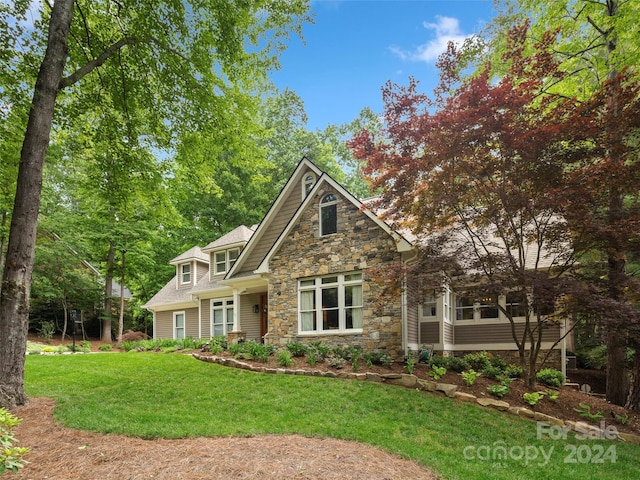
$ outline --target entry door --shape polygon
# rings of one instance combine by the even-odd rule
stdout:
[[[260,331],[260,335],[264,342],[264,337],[268,331],[268,305],[267,294],[261,294],[260,301],[260,324],[261,326]]]

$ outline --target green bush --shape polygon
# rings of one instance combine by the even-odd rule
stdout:
[[[471,367],[468,362],[461,357],[451,357],[449,360],[449,368],[457,373],[461,373],[467,371],[471,369]]]
[[[435,379],[433,380],[438,380],[443,376],[445,375],[447,371],[445,367],[441,367],[434,365],[431,366],[432,370],[428,373],[428,375],[433,377]]]
[[[521,378],[523,373],[522,367],[518,366],[519,365],[510,364],[504,369],[504,373],[507,377],[512,378]]]
[[[578,367],[588,369],[593,369],[600,370],[606,368],[607,362],[607,352],[606,345],[599,345],[594,347],[582,349],[576,353],[576,359]]]
[[[17,441],[14,435],[14,428],[22,421],[4,408],[0,408],[0,477],[6,471],[17,472],[27,462],[20,457],[29,451],[27,448],[12,446]]]
[[[546,368],[539,371],[536,376],[537,381],[545,385],[553,387],[561,387],[565,381],[565,377],[562,372],[556,369],[550,368]]]
[[[500,377],[504,375],[504,371],[500,368],[496,366],[489,364],[481,371],[482,375],[490,379],[494,380],[498,380],[499,378]]]
[[[284,367],[289,367],[291,366],[293,361],[291,352],[288,350],[280,350],[277,355],[277,360],[278,364]]]
[[[329,345],[325,344],[320,341],[310,341],[307,346],[307,352],[314,351],[316,356],[316,360],[323,361],[332,354],[332,349]]]
[[[464,360],[468,363],[470,367],[476,371],[483,371],[490,365],[490,361],[487,352],[482,351],[475,353],[470,353],[464,356]]]
[[[112,351],[112,345],[110,344],[103,344],[98,347],[100,351],[106,352],[111,351]]]
[[[461,373],[460,374],[464,381],[467,386],[472,386],[473,384],[480,375],[479,373],[471,369],[471,370],[466,371]]]
[[[327,362],[330,366],[334,368],[339,369],[343,368],[344,363],[344,359],[342,357],[338,356],[330,356],[332,357],[328,357]]]
[[[370,352],[365,355],[365,360],[368,365],[380,365],[389,367],[393,364],[393,360],[389,354],[384,352]]]
[[[52,340],[54,334],[56,329],[54,322],[50,321],[43,321],[40,326],[38,330],[38,335],[44,340],[48,343]]]
[[[496,355],[491,358],[490,358],[489,362],[491,366],[502,371],[506,369],[507,365],[506,361],[501,357]]]
[[[307,347],[303,344],[299,342],[289,342],[284,346],[293,357],[304,357],[307,353]]]
[[[487,387],[487,390],[493,395],[499,398],[503,397],[509,393],[509,388],[507,385],[499,384],[497,385],[491,385]]]
[[[433,366],[440,367],[449,368],[450,360],[450,359],[451,358],[438,355],[433,355],[429,362],[429,365],[433,367]]]

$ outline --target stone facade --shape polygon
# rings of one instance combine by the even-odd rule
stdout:
[[[382,294],[382,286],[377,282],[371,281],[370,269],[383,267],[401,259],[394,239],[338,192],[329,189],[319,194],[317,201],[311,201],[301,214],[277,252],[271,257],[269,267],[269,332],[266,338],[269,343],[282,345],[290,341],[308,342],[320,340],[324,343],[335,346],[358,345],[365,351],[378,351],[385,352],[397,359],[403,358],[402,341],[402,298],[390,298],[381,311],[374,307],[374,300]],[[298,328],[298,279],[360,271],[363,275],[363,333],[347,334],[300,335]],[[338,199],[337,208],[337,233],[319,237],[319,199],[328,193],[334,193]]]

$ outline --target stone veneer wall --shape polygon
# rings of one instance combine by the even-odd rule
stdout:
[[[401,297],[388,299],[381,312],[374,308],[374,300],[381,296],[383,287],[377,282],[371,281],[370,268],[381,267],[401,260],[394,239],[350,202],[338,193],[329,189],[324,191],[310,203],[270,261],[269,288],[269,332],[266,338],[267,343],[282,345],[290,341],[307,342],[320,340],[329,345],[359,345],[365,352],[374,351],[385,352],[398,360],[404,356],[402,349]],[[346,272],[363,272],[363,330],[361,334],[298,335],[298,279]],[[337,208],[337,233],[319,238],[319,200],[328,193],[335,193],[338,199]]]

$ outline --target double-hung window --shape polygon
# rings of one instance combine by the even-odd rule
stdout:
[[[174,339],[185,339],[185,312],[174,312]]]
[[[361,331],[363,323],[363,304],[362,273],[351,273],[299,280],[299,333],[335,333]]]
[[[223,336],[233,331],[234,319],[234,306],[233,299],[213,299],[211,302],[211,327],[212,337]]]
[[[187,284],[191,282],[191,266],[190,262],[185,264],[180,265],[180,278],[181,284]]]
[[[233,249],[215,252],[214,257],[214,268],[215,274],[220,274],[228,272],[232,268],[236,261],[239,255],[239,249],[235,248],[237,249]]]

